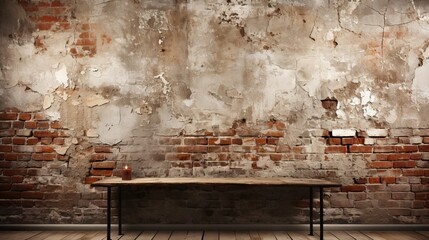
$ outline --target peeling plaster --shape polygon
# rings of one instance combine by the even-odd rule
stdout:
[[[103,96],[96,94],[97,95],[92,95],[86,100],[86,104],[88,107],[92,107],[99,106],[106,104],[110,102],[110,100],[104,98]]]

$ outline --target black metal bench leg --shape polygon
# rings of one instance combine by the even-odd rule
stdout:
[[[111,187],[107,187],[107,240],[111,240]]]
[[[313,187],[310,187],[309,190],[309,215],[310,227],[310,231],[309,235],[313,236]]]
[[[323,226],[324,222],[323,217],[324,213],[323,209],[324,209],[323,203],[324,199],[323,187],[320,187],[320,240],[323,240],[324,238],[324,231]]]
[[[120,187],[118,187],[118,235],[122,235],[123,234],[122,231],[122,188]]]

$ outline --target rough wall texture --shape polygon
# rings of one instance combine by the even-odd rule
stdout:
[[[282,176],[324,178],[341,182],[344,186],[324,194],[328,204],[327,221],[334,223],[429,223],[429,16],[429,3],[422,0],[375,1],[363,0],[224,0],[189,1],[157,0],[110,1],[68,0],[10,0],[0,2],[0,206],[0,223],[86,223],[103,221],[106,195],[103,189],[90,188],[90,183],[106,176],[118,175],[123,164],[132,165],[134,177],[153,176]],[[304,195],[287,193],[276,189],[197,188],[149,189],[127,193],[130,206],[144,208],[144,214],[131,220],[167,223],[262,223],[303,222],[306,218]]]

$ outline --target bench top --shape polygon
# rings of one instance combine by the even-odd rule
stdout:
[[[108,187],[121,186],[164,185],[191,185],[189,184],[198,185],[256,185],[279,186],[297,186],[320,187],[340,187],[341,184],[327,180],[319,179],[297,178],[238,178],[232,177],[228,178],[206,177],[180,177],[172,178],[168,177],[160,178],[154,178],[150,177],[144,178],[135,178],[131,180],[122,180],[121,178],[113,177],[111,178],[106,178],[92,183],[92,186],[101,186]]]

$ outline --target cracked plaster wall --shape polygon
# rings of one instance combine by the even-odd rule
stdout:
[[[3,3],[2,11],[1,86],[2,107],[14,106],[24,111],[44,110],[54,119],[63,119],[65,107],[69,110],[80,104],[88,106],[78,111],[90,111],[91,118],[68,120],[69,127],[78,130],[96,129],[103,142],[110,144],[123,140],[126,134],[119,138],[105,126],[111,124],[127,132],[136,128],[157,127],[161,133],[183,129],[190,132],[216,125],[227,128],[234,120],[244,118],[251,123],[268,118],[285,119],[296,129],[320,126],[326,127],[337,126],[365,128],[377,126],[428,126],[428,120],[424,117],[428,112],[429,91],[426,83],[427,59],[428,4],[423,1],[241,1],[236,2],[208,1],[177,2],[173,1],[69,1],[73,14],[71,29],[63,31],[39,31],[33,27],[21,6],[14,2]],[[95,25],[92,34],[109,36],[110,43],[98,42],[97,54],[87,58],[73,58],[70,53],[71,43],[77,38],[76,26],[85,20]],[[338,99],[337,119],[326,118],[319,101],[326,98]],[[105,117],[114,107],[130,110],[123,117],[124,121],[113,122]],[[35,38],[43,39],[44,50],[34,45]]]
[[[429,127],[428,41],[429,27],[429,4],[425,1],[316,0],[296,1],[291,0],[277,1],[250,0],[162,1],[95,1],[80,0],[76,1],[61,1],[68,7],[66,16],[70,27],[59,30],[39,30],[21,5],[14,1],[1,1],[0,62],[0,109],[14,107],[27,112],[44,112],[52,120],[59,120],[70,132],[74,140],[66,143],[79,153],[89,143],[113,145],[121,143],[132,152],[141,152],[146,160],[154,157],[146,152],[157,152],[158,148],[148,149],[136,143],[152,144],[147,138],[154,135],[177,135],[215,129],[227,130],[237,120],[246,119],[247,123],[276,119],[288,123],[288,141],[293,142],[307,129],[320,128],[350,128],[363,129],[374,128]],[[83,49],[81,55],[75,55],[74,49],[85,24],[89,24],[96,51]],[[320,102],[326,99],[336,99],[338,104],[333,114],[328,114]],[[152,162],[152,167],[165,168],[164,163]]]

